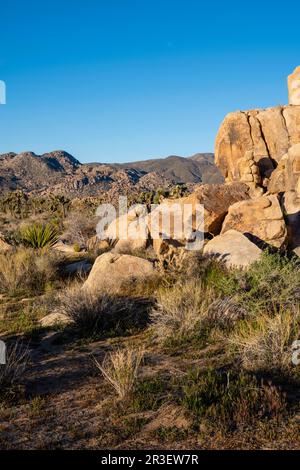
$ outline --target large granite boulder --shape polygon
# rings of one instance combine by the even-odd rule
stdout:
[[[223,224],[221,234],[233,229],[247,235],[253,241],[262,246],[266,244],[278,248],[285,247],[287,240],[287,230],[278,197],[275,195],[269,195],[246,201],[238,202],[230,207]]]
[[[254,262],[259,260],[262,252],[259,248],[240,232],[235,230],[229,230],[225,233],[217,236],[208,242],[203,249],[204,254],[212,255],[225,263],[227,267],[232,268],[234,267],[239,268],[245,268]]]
[[[133,284],[138,282],[142,282],[155,276],[156,272],[154,269],[153,265],[150,261],[134,256],[109,252],[101,255],[97,258],[87,279],[83,285],[83,289],[98,293],[104,292],[119,293],[123,285]]]
[[[273,171],[291,146],[300,143],[300,106],[278,106],[272,108],[251,110],[242,112],[240,111],[228,114],[225,118],[220,128],[216,139],[215,152],[215,162],[220,169],[227,182],[238,181],[245,181],[245,175],[250,175],[250,163],[247,167],[246,161],[252,157],[251,165],[253,166],[253,160],[260,173],[254,173],[250,183],[256,183],[257,187],[267,188],[268,181]],[[257,182],[253,176],[258,175]]]

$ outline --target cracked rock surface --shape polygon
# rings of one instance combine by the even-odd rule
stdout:
[[[281,106],[265,109],[258,109],[246,111],[239,111],[228,114],[225,118],[220,128],[216,139],[215,152],[215,162],[220,169],[227,182],[238,181],[243,180],[243,175],[241,170],[242,164],[246,154],[251,154],[259,169],[261,180],[257,185],[262,187],[267,184],[268,180],[282,158],[288,151],[290,147],[300,142],[300,106],[289,106]]]

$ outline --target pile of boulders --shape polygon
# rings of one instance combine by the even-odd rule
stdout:
[[[213,185],[201,185],[191,194],[178,200],[166,199],[162,202],[170,208],[170,212],[174,211],[174,204],[180,206],[191,205],[194,211],[200,203],[204,207],[204,222],[201,227],[193,225],[193,231],[202,230],[204,239],[204,252],[222,257],[228,266],[237,266],[244,267],[260,258],[262,249],[293,250],[300,255],[300,67],[288,78],[289,94],[289,105],[270,108],[231,113],[227,115],[221,126],[216,139],[215,160],[225,179],[225,184]],[[171,223],[168,233],[160,233],[161,238],[153,237],[151,222],[158,208],[141,218],[139,209],[132,209],[125,225],[121,219],[116,219],[109,228],[106,242],[119,254],[145,250],[150,244],[158,257],[170,263],[180,257],[187,247],[188,239],[177,237]],[[122,225],[128,236],[113,236],[118,225]],[[140,237],[131,237],[131,232],[135,233],[138,226]]]

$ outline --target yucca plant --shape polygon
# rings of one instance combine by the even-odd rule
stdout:
[[[29,246],[33,248],[38,248],[38,249],[46,247],[50,247],[54,245],[58,240],[58,233],[56,229],[52,225],[48,224],[44,225],[40,224],[35,224],[29,227],[28,227],[21,232],[21,238],[24,243]]]

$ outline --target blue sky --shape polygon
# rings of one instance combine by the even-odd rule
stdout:
[[[230,111],[287,103],[286,77],[300,62],[299,1],[284,2],[253,0],[249,3],[240,1],[152,0],[83,0],[6,1],[0,0],[0,79],[7,83],[7,104],[0,107],[0,152],[32,150],[39,154],[58,149],[66,150],[82,161],[122,162],[174,154],[189,155],[198,152],[213,151],[216,133],[223,118]]]

